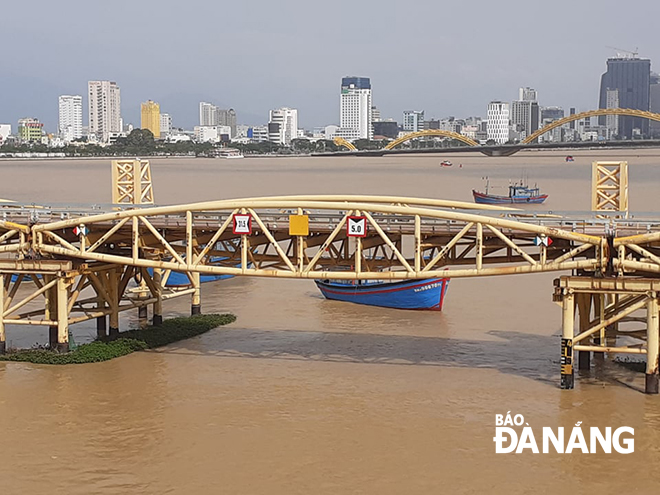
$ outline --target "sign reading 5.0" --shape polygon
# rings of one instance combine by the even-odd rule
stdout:
[[[233,234],[245,234],[250,235],[252,231],[252,220],[250,214],[233,214]]]
[[[352,237],[366,237],[367,233],[367,218],[363,216],[349,216],[347,220],[347,236]]]

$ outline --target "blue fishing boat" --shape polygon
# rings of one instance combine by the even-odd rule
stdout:
[[[449,282],[449,278],[428,278],[430,279],[394,281],[396,282],[347,280],[315,280],[316,285],[327,299],[351,302],[361,304],[401,309],[433,310],[441,311]]]
[[[165,287],[184,287],[191,286],[192,284],[186,273],[172,270],[165,281]],[[228,279],[234,277],[234,275],[226,274],[219,275],[209,274],[200,274],[200,282],[202,283]],[[229,259],[226,257],[213,257],[210,263],[215,263]],[[153,275],[153,269],[148,268],[149,275]],[[234,266],[239,269],[242,266],[240,262]],[[251,267],[251,264],[247,265]]]
[[[524,180],[519,183],[509,185],[509,192],[508,196],[497,195],[489,194],[489,186],[487,181],[486,188],[486,192],[484,193],[473,190],[473,197],[475,202],[481,204],[521,204],[525,203],[536,204],[542,204],[547,198],[548,194],[541,194],[539,187],[528,187]]]
[[[191,282],[186,273],[174,271],[171,271],[169,277],[167,278],[165,286],[168,287],[182,287],[191,286]],[[202,283],[221,280],[229,279],[234,277],[234,275],[216,275],[200,274],[200,282]]]

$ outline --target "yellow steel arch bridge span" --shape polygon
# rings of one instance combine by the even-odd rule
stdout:
[[[660,290],[660,220],[651,218],[623,218],[619,211],[596,215],[567,216],[498,209],[458,202],[397,197],[349,196],[293,196],[237,199],[161,207],[135,207],[104,211],[2,206],[0,232],[0,353],[5,349],[5,324],[40,325],[58,329],[52,344],[63,350],[68,349],[68,326],[76,322],[109,317],[111,335],[118,335],[119,312],[153,306],[154,323],[163,316],[163,300],[190,294],[193,314],[200,311],[201,299],[200,274],[308,279],[411,279],[473,277],[567,271],[588,275],[560,278],[554,295],[563,308],[562,388],[573,388],[573,351],[647,354],[647,393],[658,393],[658,294]],[[603,337],[606,328],[644,308],[648,310],[648,328],[624,334],[639,343],[618,346]],[[168,288],[166,282],[171,271],[185,272],[191,281],[189,287]],[[365,226],[364,237],[350,237],[347,225],[357,217]],[[248,230],[237,231],[236,216],[249,217]],[[574,329],[576,307],[581,315],[579,332]],[[41,310],[28,305],[44,297],[45,303]],[[593,301],[601,301],[594,308],[595,319],[584,317],[590,315]]]

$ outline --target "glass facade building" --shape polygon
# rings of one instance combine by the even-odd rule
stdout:
[[[633,57],[624,57],[620,58],[611,58],[607,60],[607,71],[601,77],[599,108],[607,108],[607,98],[608,90],[618,90],[619,108],[634,109],[648,111],[650,100],[650,60]],[[629,139],[633,138],[633,129],[639,129],[642,136],[649,136],[649,123],[648,119],[621,116],[619,120],[619,137]],[[606,125],[606,117],[599,117],[599,124]]]

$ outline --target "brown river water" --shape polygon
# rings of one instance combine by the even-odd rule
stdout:
[[[643,395],[643,378],[608,361],[577,378],[574,391],[559,390],[560,308],[552,302],[552,281],[558,274],[452,280],[442,313],[392,310],[323,300],[312,281],[238,278],[202,286],[202,311],[236,313],[236,323],[153,352],[142,352],[100,364],[61,367],[0,362],[0,494],[217,494],[421,494],[632,493],[657,493],[660,458],[660,397]],[[541,210],[589,210],[592,160],[616,159],[630,162],[630,208],[635,211],[659,212],[660,151],[572,152],[576,162],[565,164],[563,152],[526,152],[504,159],[467,154],[450,156],[454,167],[438,167],[447,154],[374,158],[264,158],[239,160],[167,159],[151,160],[156,203],[169,204],[239,197],[293,194],[371,194],[413,196],[471,201],[471,188],[483,189],[482,177],[490,176],[491,186],[503,186],[525,174],[551,196]],[[110,199],[110,159],[55,161],[0,161],[0,197],[31,203],[108,203]],[[567,454],[495,454],[495,414],[522,414],[536,434],[545,426],[570,430],[580,420],[584,427],[634,427],[635,451],[631,454]],[[42,330],[9,327],[7,344],[28,347],[47,338]],[[165,303],[166,316],[189,313],[190,300],[182,298]],[[94,324],[80,324],[72,329],[77,341],[89,340],[95,332]],[[123,315],[122,328],[136,324],[136,314]]]

